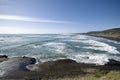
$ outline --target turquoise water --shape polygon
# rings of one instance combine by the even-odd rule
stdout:
[[[90,36],[74,34],[31,34],[27,35],[27,34],[22,35],[18,34],[14,35],[7,35],[1,34],[0,37],[0,54],[5,54],[11,57],[18,56],[26,56],[35,57],[38,61],[42,61],[42,62],[50,60],[63,59],[67,58],[75,60],[78,62],[93,63],[97,64],[101,64],[101,65],[109,61],[107,60],[110,58],[112,58],[118,60],[120,60],[120,42],[118,42],[102,38],[99,38]]]

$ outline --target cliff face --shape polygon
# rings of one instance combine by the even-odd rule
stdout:
[[[115,29],[111,29],[102,31],[94,31],[86,33],[84,34],[89,35],[98,37],[102,37],[111,39],[115,40],[120,41],[120,28],[113,28]]]

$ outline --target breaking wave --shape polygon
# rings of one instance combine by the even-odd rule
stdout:
[[[112,46],[109,45],[109,44],[102,42],[94,40],[68,40],[74,42],[78,42],[83,43],[89,45],[85,47],[82,48],[90,49],[99,50],[108,52],[114,54],[119,54],[120,53],[117,49],[116,47]]]
[[[107,62],[108,62],[109,57],[107,55],[103,54],[76,54],[78,55],[71,56],[70,59],[72,59],[78,62],[91,63],[96,64],[103,65]]]
[[[102,38],[93,37],[84,35],[72,34],[54,34],[44,35],[40,34],[40,35],[4,35],[0,35],[0,54],[5,54],[10,56],[27,56],[34,57],[39,61],[46,61],[51,60],[62,59],[69,58],[74,60],[78,62],[92,63],[97,64],[103,65],[104,63],[108,62],[108,59],[111,58],[115,58],[118,60],[120,60],[120,47],[119,42],[109,40],[105,40]]]

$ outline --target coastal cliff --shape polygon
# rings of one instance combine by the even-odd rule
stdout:
[[[101,31],[93,31],[85,33],[81,33],[83,34],[93,36],[106,38],[118,41],[120,41],[120,28],[112,28],[114,29],[110,29]]]

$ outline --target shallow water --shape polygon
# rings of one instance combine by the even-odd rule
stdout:
[[[110,58],[115,59],[120,61],[120,42],[110,40],[102,38],[95,37],[83,35],[73,34],[31,34],[27,35],[27,34],[22,35],[18,34],[14,35],[1,34],[0,37],[0,54],[5,54],[11,57],[16,56],[31,56],[36,58],[38,62],[39,61],[44,61],[60,59],[69,58],[77,61],[78,62],[92,63],[99,64],[103,65],[104,63],[108,62],[108,58]]]

